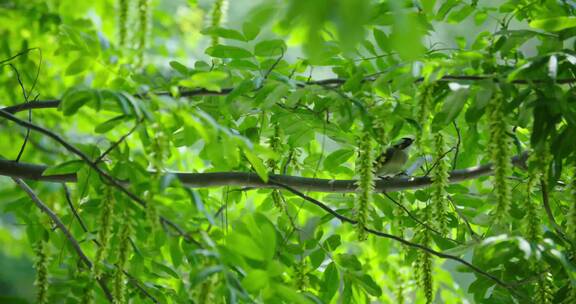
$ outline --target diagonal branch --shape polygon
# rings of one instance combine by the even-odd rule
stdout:
[[[506,289],[520,297],[526,297],[519,293],[509,284],[501,280],[497,277],[485,271],[465,260],[459,257],[436,251],[430,248],[417,243],[414,243],[400,237],[365,227],[364,229],[369,233],[379,237],[387,238],[401,243],[404,245],[421,250],[443,259],[449,259],[457,262],[467,267],[473,271],[489,279],[498,285]],[[347,223],[355,225],[357,221],[351,218],[345,216],[332,209],[325,204],[315,199],[310,197],[299,191],[293,188],[275,181],[271,178],[270,183],[275,185],[290,192],[319,207],[341,221]]]
[[[30,187],[23,181],[17,178],[12,178],[15,183],[23,190],[26,192],[31,199],[41,211],[47,214],[56,225],[64,234],[66,238],[74,249],[82,261],[88,268],[92,268],[93,264],[82,250],[78,242],[60,219],[47,205],[43,203]],[[103,279],[99,278],[97,281],[101,287],[105,295],[110,302],[113,302],[113,298],[110,292]]]
[[[89,233],[87,227],[82,219],[76,210],[72,202],[70,191],[64,182],[63,185],[65,192],[65,196],[69,206],[74,216],[79,223],[84,233]],[[150,299],[154,303],[159,303],[157,299],[154,297],[142,287],[140,282],[133,276],[128,272],[122,268],[122,271],[129,279],[132,285],[140,291],[144,295]],[[101,244],[97,239],[93,238],[92,237],[92,242],[100,248]]]
[[[229,186],[278,189],[278,186],[262,181],[257,174],[245,172],[226,172],[192,173],[172,172],[165,174],[175,175],[183,185],[192,188],[201,188]],[[357,180],[340,180],[311,178],[274,174],[269,174],[270,178],[278,182],[303,191],[342,193],[351,193],[357,190]],[[77,182],[75,173],[43,176],[43,172],[48,168],[47,166],[24,163],[18,163],[0,159],[0,175],[43,181],[50,182]],[[430,186],[432,182],[429,177],[406,177],[400,176],[395,178],[377,180],[375,188],[375,192],[391,192],[414,189],[421,189]],[[450,183],[456,183],[492,174],[492,164],[487,164],[468,168],[451,171],[449,179]],[[524,153],[512,158],[510,162],[519,167],[523,166],[528,154]],[[156,174],[154,171],[149,174]]]
[[[59,143],[67,150],[78,156],[82,160],[91,168],[94,170],[104,179],[110,184],[119,190],[136,203],[145,209],[148,203],[139,197],[126,188],[125,184],[110,175],[93,162],[90,157],[71,144],[69,143],[56,133],[37,125],[21,119],[5,111],[0,110],[0,117],[3,117],[19,125],[48,136]],[[159,218],[161,223],[165,224],[173,229],[188,242],[192,242],[199,244],[198,242],[194,240],[182,229],[176,224],[161,215]]]
[[[408,216],[418,224],[429,230],[437,235],[441,237],[443,237],[447,240],[459,245],[462,245],[462,243],[456,240],[449,238],[444,237],[440,232],[419,219],[407,208],[402,204],[391,197],[388,193],[385,192],[381,193],[385,196],[397,206],[403,210]]]

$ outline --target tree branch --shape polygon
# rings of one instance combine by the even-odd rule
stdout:
[[[1,110],[8,112],[14,114],[14,113],[30,109],[34,109],[57,108],[61,101],[60,99],[54,99],[52,100],[38,101],[31,103],[24,103],[6,107]],[[491,80],[496,83],[502,82],[502,79],[491,75],[446,75],[436,81],[442,82],[463,81],[470,82],[487,80]],[[215,91],[202,88],[196,89],[180,90],[179,96],[184,97],[207,96],[222,96],[227,95],[235,89],[232,87],[230,88],[224,88],[219,91]],[[305,87],[311,85],[319,85],[328,88],[334,88],[342,85],[348,80],[341,78],[332,78],[328,79],[301,82],[296,85],[299,87]],[[552,81],[548,79],[515,79],[508,83],[520,85],[533,84],[544,84]],[[576,78],[567,78],[565,79],[558,79],[553,82],[556,84],[569,84],[576,83]],[[173,93],[165,91],[160,91],[153,94],[160,96],[169,96]],[[370,82],[374,81],[378,78],[374,76],[369,76],[363,79],[363,82]],[[145,98],[148,92],[133,94],[138,98]],[[414,82],[419,83],[425,79],[421,77],[415,79]]]
[[[397,206],[403,210],[408,216],[418,224],[429,230],[437,235],[446,239],[459,245],[463,245],[462,243],[456,240],[449,238],[444,237],[440,232],[435,229],[419,219],[407,208],[402,204],[391,197],[388,193],[385,192],[381,193],[385,196]]]
[[[491,280],[497,284],[520,297],[525,298],[523,294],[518,293],[510,284],[504,282],[495,276],[481,269],[467,261],[459,257],[436,251],[430,248],[417,243],[414,243],[397,236],[389,234],[369,228],[364,227],[365,231],[376,236],[391,239],[401,243],[404,245],[424,251],[428,253],[443,259],[450,259],[464,265],[473,271]],[[299,191],[293,188],[270,179],[270,183],[290,192],[319,207],[341,221],[347,223],[355,225],[357,221],[351,218],[345,216],[332,209],[325,204],[315,199],[310,197]]]
[[[542,196],[542,200],[545,212],[551,225],[559,236],[569,244],[573,246],[575,245],[572,242],[566,235],[560,226],[556,221],[553,214],[549,201],[548,185],[542,177],[540,181]]]
[[[17,178],[12,178],[13,180],[20,188],[26,192],[31,199],[41,211],[47,214],[56,225],[64,234],[66,238],[74,249],[84,264],[90,269],[91,269],[93,265],[92,263],[82,250],[78,242],[60,219],[47,205],[43,203],[30,187],[23,181]],[[97,281],[101,287],[105,295],[109,302],[113,302],[113,298],[110,292],[103,279],[99,278]]]
[[[21,119],[5,111],[0,110],[0,117],[3,117],[23,127],[25,127],[45,135],[60,143],[66,150],[76,155],[101,176],[103,179],[123,193],[133,201],[145,209],[148,203],[139,197],[126,188],[125,184],[110,175],[93,162],[90,157],[71,144],[69,143],[56,133],[37,125]],[[173,229],[188,242],[199,243],[193,239],[186,233],[179,226],[163,216],[159,216],[160,221]]]
[[[192,173],[172,172],[167,174],[176,176],[183,185],[192,188],[201,188],[230,186],[279,189],[276,185],[262,181],[257,174],[246,172],[226,172]],[[273,174],[269,177],[278,182],[303,191],[342,193],[351,193],[357,190],[356,180],[334,180]],[[26,163],[18,163],[0,159],[0,175],[50,182],[77,182],[75,173],[43,176],[43,172],[49,167],[43,165],[38,165]],[[430,186],[432,182],[429,177],[405,177],[401,176],[387,179],[376,180],[375,192],[391,192],[414,189],[421,189]],[[456,183],[492,174],[492,164],[487,164],[468,168],[451,171],[449,179],[450,183]],[[511,163],[522,168],[527,157],[527,152],[512,158]],[[156,174],[154,171],[149,174]]]
[[[79,223],[84,233],[89,233],[87,227],[80,216],[77,212],[72,202],[70,191],[66,184],[64,182],[63,185],[65,192],[65,196],[70,208],[72,211],[74,216]],[[129,279],[132,285],[138,289],[142,294],[150,299],[154,303],[159,303],[157,299],[154,297],[142,287],[139,281],[127,271],[123,269],[122,271]],[[99,247],[102,245],[95,237],[91,241]]]

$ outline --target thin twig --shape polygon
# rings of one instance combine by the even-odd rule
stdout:
[[[69,206],[72,211],[74,216],[79,223],[84,233],[89,233],[87,227],[73,205],[71,198],[70,191],[66,184],[64,182],[63,185],[65,192],[65,196]],[[150,294],[141,286],[139,281],[129,273],[125,270],[122,270],[124,274],[128,277],[133,285],[143,294],[150,299],[153,303],[159,303],[157,299]],[[97,239],[93,238],[92,241],[94,243],[98,246],[101,246],[100,242]]]
[[[91,160],[91,158],[69,143],[56,133],[42,127],[26,121],[22,120],[15,116],[0,109],[0,116],[12,121],[21,126],[26,127],[43,134],[51,138],[61,144],[67,150],[78,156],[95,171],[110,184],[119,190],[136,203],[146,209],[147,203],[139,197],[126,188],[120,181],[106,172]],[[188,235],[185,231],[176,224],[161,215],[159,220],[175,231],[188,242],[199,243]]]
[[[424,222],[423,222],[416,217],[410,210],[390,196],[388,193],[385,192],[381,193],[385,196],[396,205],[402,209],[408,216],[416,222],[432,232],[448,240],[457,244],[462,245],[462,243],[456,240],[450,238],[446,238],[438,231]]]
[[[22,91],[22,94],[26,103],[30,102],[29,101],[28,98],[28,94],[25,88],[21,78],[19,72],[14,65],[10,63],[9,65],[13,70],[16,75],[17,80]],[[14,162],[18,162],[23,154],[30,135],[30,130],[31,129],[27,128],[24,140],[22,144],[18,154]],[[28,121],[31,122],[32,120],[32,111],[30,108],[28,111]]]
[[[456,168],[458,158],[459,154],[459,150],[461,143],[461,134],[457,124],[455,120],[453,121],[453,125],[457,134],[457,143],[455,147],[455,151],[453,161],[452,170],[455,170]]]
[[[481,275],[491,280],[500,286],[508,290],[518,296],[523,298],[527,297],[515,290],[512,286],[505,282],[504,282],[497,277],[485,271],[465,260],[459,257],[436,251],[428,247],[404,239],[400,237],[379,231],[370,228],[364,227],[364,230],[369,233],[377,236],[394,240],[407,246],[421,250],[440,258],[453,260],[468,267],[468,268]],[[315,199],[310,197],[299,191],[291,187],[276,182],[271,179],[270,183],[274,184],[294,194],[319,207],[341,221],[351,224],[357,224],[357,221],[351,218],[345,216],[332,209],[325,204]]]
[[[468,220],[462,213],[458,208],[458,207],[453,200],[453,199],[449,194],[447,197],[453,208],[459,217],[463,220],[467,227],[472,238],[473,238],[477,241],[480,240],[480,236],[472,229],[471,225]]]
[[[561,238],[571,245],[574,246],[572,242],[566,235],[560,226],[556,221],[550,206],[549,199],[548,187],[546,182],[541,177],[540,183],[542,195],[542,199],[543,205],[549,221],[551,225]]]
[[[78,242],[60,219],[47,205],[43,203],[30,187],[23,181],[17,178],[12,178],[15,183],[23,190],[26,192],[31,199],[41,211],[48,215],[55,224],[64,234],[66,238],[72,247],[76,252],[82,261],[88,268],[92,268],[93,264],[90,260],[82,250]],[[113,297],[105,283],[103,279],[101,278],[97,280],[103,291],[109,302],[113,302]]]
[[[129,132],[125,134],[116,141],[104,152],[93,162],[97,164],[103,160],[107,155],[117,147],[128,137],[134,132],[143,120],[144,119],[139,119],[133,127]]]
[[[31,51],[35,50],[39,50],[39,48],[35,47],[34,48],[30,48],[22,51],[4,60],[0,61],[0,65],[1,65],[14,59],[30,52]]]
[[[284,48],[281,48],[281,54],[271,66],[266,72],[263,76],[262,83],[261,81],[261,86],[263,86],[265,82],[271,73],[273,71],[283,58],[285,54]]]
[[[452,151],[453,151],[455,147],[451,147],[450,149],[445,152],[437,159],[435,161],[431,167],[427,170],[424,176],[428,176],[431,172],[438,164],[444,157]]]
[[[3,108],[4,112],[15,113],[21,111],[30,109],[57,108],[61,101],[60,99],[55,99],[26,104],[19,104]],[[441,82],[464,81],[471,82],[478,81],[491,80],[496,83],[504,82],[505,77],[500,78],[493,75],[446,75],[436,81]],[[178,94],[182,97],[207,96],[224,96],[232,92],[234,88],[223,88],[219,91],[215,91],[202,88],[201,89],[183,90]],[[311,80],[297,84],[300,88],[311,85],[318,85],[323,86],[328,90],[345,83],[348,79],[336,78],[320,80]],[[552,80],[544,79],[516,79],[507,83],[522,85],[533,85],[549,83]],[[567,84],[576,83],[576,78],[567,78],[565,79],[556,79],[555,84]],[[371,82],[377,80],[376,76],[387,72],[378,72],[366,77],[362,82]],[[172,92],[166,91],[154,92],[155,96],[171,96]],[[135,98],[146,98],[147,92],[133,94]],[[419,83],[425,80],[421,77],[414,80],[414,83]]]
[[[75,218],[76,218],[80,225],[82,229],[85,233],[89,233],[87,227],[74,206],[72,201],[70,191],[68,187],[65,183],[62,183],[65,193],[65,197],[68,204]],[[100,245],[96,239],[95,240],[97,243],[97,245]]]

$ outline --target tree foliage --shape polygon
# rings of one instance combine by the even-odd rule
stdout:
[[[576,98],[575,5],[570,1],[341,0],[190,1],[114,0],[86,1],[4,1],[0,3],[0,235],[0,262],[26,255],[37,273],[35,283],[0,291],[3,300],[46,303],[367,303],[574,303],[576,299]],[[384,179],[374,176],[374,161],[390,144],[407,135],[417,136],[405,175]],[[10,282],[18,273],[1,273]]]

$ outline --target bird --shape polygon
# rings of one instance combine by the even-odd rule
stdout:
[[[397,175],[402,172],[404,167],[408,161],[409,155],[408,153],[410,148],[414,141],[414,139],[410,137],[403,137],[399,142],[386,149],[374,162],[375,175],[381,178],[388,178]]]

